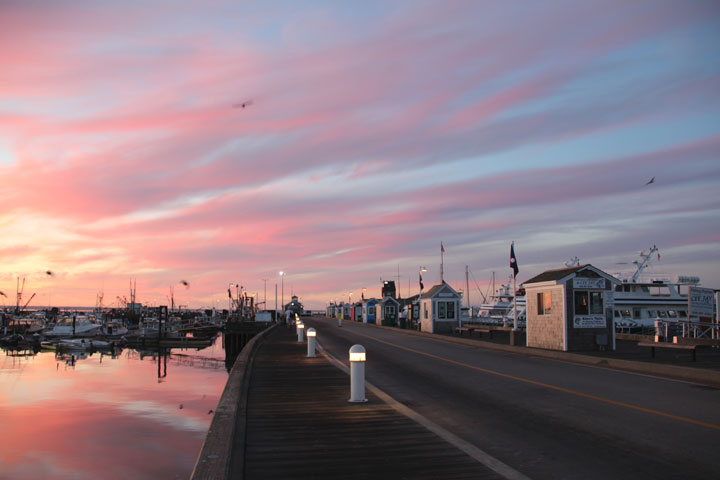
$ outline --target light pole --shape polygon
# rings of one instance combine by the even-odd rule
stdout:
[[[267,280],[269,279],[262,279],[264,283],[264,308],[265,310],[269,310],[267,304],[266,305],[267,299]]]
[[[418,330],[421,330],[421,320],[422,322],[421,313],[421,299],[424,287],[422,279],[422,273],[427,272],[426,267],[420,265],[419,270],[419,284],[420,290],[417,304],[418,308],[417,317],[417,322]]]
[[[284,313],[284,280],[285,272],[280,270],[279,274],[281,278],[281,307],[283,310],[283,315]]]

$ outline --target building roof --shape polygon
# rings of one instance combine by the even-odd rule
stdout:
[[[538,283],[550,281],[557,281],[562,279],[566,277],[571,274],[583,269],[589,265],[589,264],[559,269],[551,270],[546,271],[522,283],[524,284],[533,283]]]
[[[616,278],[589,264],[588,264],[578,266],[546,271],[522,283],[522,285],[526,285],[536,283],[540,283],[553,281],[558,282],[567,279],[577,273],[584,270],[589,270],[594,272],[600,276],[606,278],[614,283],[620,283]]]
[[[448,289],[453,293],[459,297],[461,295],[454,290],[451,286],[443,281],[441,284],[435,285],[429,290],[423,293],[421,298],[423,299],[430,298],[434,296],[442,289],[446,287]]]

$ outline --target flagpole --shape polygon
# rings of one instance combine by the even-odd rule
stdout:
[[[441,284],[444,283],[444,248],[441,241]]]
[[[514,314],[514,323],[513,330],[518,331],[517,314],[517,308],[516,299],[517,295],[516,282],[516,278],[517,277],[513,276],[513,292]]]

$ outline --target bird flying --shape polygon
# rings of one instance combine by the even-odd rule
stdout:
[[[187,281],[183,280],[182,279],[179,283],[183,285],[187,288],[189,288],[189,283]]]
[[[233,108],[245,108],[248,106],[252,105],[252,100],[249,100],[244,102],[235,104],[234,103]]]
[[[655,183],[655,177],[652,177],[645,185],[647,186],[648,185]]]

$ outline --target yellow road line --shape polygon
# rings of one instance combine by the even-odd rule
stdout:
[[[453,360],[389,342],[364,334],[353,332],[358,335],[378,342],[390,346],[449,363],[485,373],[493,375],[566,393],[580,397],[590,399],[609,404],[659,416],[716,430],[720,430],[720,425],[716,425],[651,409],[609,399],[595,395],[585,393],[574,390],[529,379],[515,376]]]

